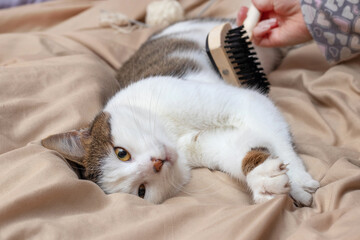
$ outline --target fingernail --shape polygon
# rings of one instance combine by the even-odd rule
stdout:
[[[264,25],[260,25],[256,28],[258,28],[262,31],[266,31],[270,29],[271,27],[271,25],[267,24],[262,24]]]
[[[277,19],[276,18],[272,18],[264,21],[262,22],[271,26],[273,26],[277,25]]]
[[[271,18],[267,20],[269,24],[270,23],[271,24],[272,23],[276,23],[277,21],[277,19],[275,18]]]

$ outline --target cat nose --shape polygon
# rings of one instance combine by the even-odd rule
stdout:
[[[163,165],[165,160],[157,159],[155,158],[151,158],[151,160],[153,164],[153,168],[155,172],[160,172],[161,169]]]

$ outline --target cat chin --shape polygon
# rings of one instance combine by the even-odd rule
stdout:
[[[167,177],[161,180],[161,183],[154,184],[154,188],[150,189],[152,193],[145,197],[145,200],[152,203],[157,204],[163,203],[166,200],[171,198],[175,196],[183,191],[185,185],[190,181],[191,175],[191,170],[185,165],[179,165],[177,166],[173,166],[173,169]]]
[[[143,167],[135,166],[128,166],[124,167],[124,165],[116,159],[111,156],[106,157],[101,161],[103,162],[102,173],[97,183],[103,190],[107,194],[120,193],[120,192],[138,195],[138,189],[141,184],[144,184],[146,188],[146,193],[144,199],[151,203],[158,204],[163,202],[167,199],[172,197],[182,190],[184,186],[188,183],[191,177],[191,171],[185,162],[184,164],[185,159],[174,149],[168,154],[172,156],[171,161],[165,162],[161,171],[157,173],[154,170],[151,165],[142,163]]]
[[[174,197],[178,193],[183,191],[184,186],[190,181],[191,175],[191,171],[187,164],[182,163],[182,159],[178,159],[177,161],[172,164],[168,163],[164,172],[162,176],[158,177],[154,182],[148,184],[148,191],[149,189],[148,195],[145,195],[145,200],[155,204],[159,204],[170,198]]]

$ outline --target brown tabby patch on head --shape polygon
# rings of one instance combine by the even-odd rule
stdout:
[[[152,76],[176,76],[181,77],[188,71],[195,71],[200,68],[193,60],[176,57],[171,57],[170,54],[176,51],[182,52],[187,51],[201,50],[197,43],[187,40],[179,39],[175,39],[167,37],[161,37],[156,39],[148,41],[144,44],[141,47],[119,70],[117,74],[117,78],[121,88],[127,87],[130,83],[138,81],[138,80]]]
[[[264,147],[256,147],[258,148],[253,148],[247,153],[242,162],[242,170],[245,176],[256,167],[264,162],[270,155],[270,153],[268,149]]]
[[[89,132],[90,137],[86,139],[84,143],[85,147],[85,156],[83,161],[85,169],[85,178],[89,179],[95,182],[97,182],[99,175],[101,174],[100,169],[101,164],[101,160],[108,155],[113,148],[111,133],[110,122],[109,124],[110,114],[103,112],[99,113],[93,121],[91,126]]]

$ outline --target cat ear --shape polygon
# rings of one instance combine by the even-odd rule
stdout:
[[[89,129],[82,129],[80,130],[70,131],[70,132],[52,135],[42,140],[41,143],[46,148],[57,151],[70,161],[74,162],[84,167],[83,161],[85,154],[85,145],[90,139]]]

